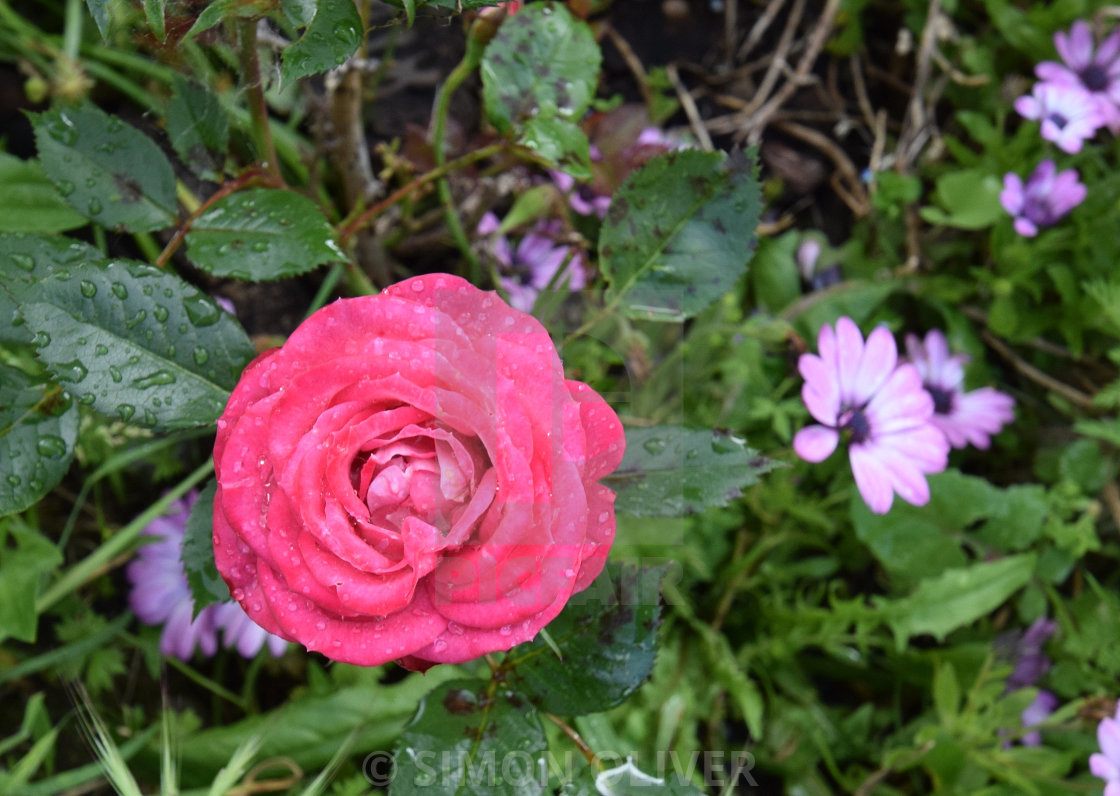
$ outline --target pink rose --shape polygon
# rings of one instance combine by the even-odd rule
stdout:
[[[412,278],[373,296],[336,301],[308,318],[282,347],[263,353],[246,368],[219,422],[214,454],[218,486],[213,509],[216,566],[245,610],[263,628],[342,662],[372,666],[395,660],[410,668],[465,661],[530,640],[558,614],[571,595],[587,587],[602,570],[615,532],[614,494],[596,481],[616,469],[624,452],[624,434],[615,412],[588,385],[566,379],[552,340],[538,321],[457,277],[440,274]]]

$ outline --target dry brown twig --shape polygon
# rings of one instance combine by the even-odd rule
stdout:
[[[713,151],[713,144],[694,100],[680,77],[677,65],[671,62],[666,68],[666,75],[674,87],[682,107],[690,123],[690,127],[697,139],[698,144],[705,151]]]
[[[858,218],[870,213],[871,205],[858,171],[846,153],[828,136],[812,128],[789,121],[775,122],[774,127],[807,143],[819,150],[833,162],[837,170],[832,181],[832,187]]]
[[[841,4],[841,0],[826,0],[826,4],[809,35],[806,46],[794,72],[772,97],[746,120],[745,127],[747,140],[753,144],[759,140],[766,125],[770,119],[793,94],[810,80],[809,74],[832,30],[834,20]]]

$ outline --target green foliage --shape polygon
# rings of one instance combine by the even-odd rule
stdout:
[[[546,740],[537,712],[513,691],[493,687],[483,679],[460,679],[444,683],[422,698],[412,722],[405,728],[394,751],[395,771],[390,793],[395,795],[425,793],[450,794],[525,794],[544,792],[541,776]]]
[[[6,464],[4,477],[0,481],[0,516],[22,511],[38,501],[61,480],[69,468],[73,455],[78,428],[78,412],[72,401],[58,389],[34,381],[17,369],[0,365],[0,452]]]
[[[186,525],[181,556],[184,571],[192,593],[194,615],[208,605],[231,600],[228,587],[218,573],[214,562],[213,533],[213,504],[217,483],[212,481],[207,487],[201,490],[192,508]]]
[[[627,448],[624,460],[618,469],[603,481],[618,493],[616,506],[620,511],[643,516],[678,516],[711,507],[724,505],[740,496],[741,489],[757,482],[759,476],[769,471],[776,464],[745,445],[745,441],[725,434],[674,427],[656,427],[644,429],[632,429],[627,432]]]
[[[4,185],[3,194],[0,198],[0,232],[57,233],[86,225],[85,217],[77,213],[62,199],[37,160],[24,161],[0,152],[0,184]]]
[[[135,231],[144,231],[172,226],[178,218],[175,190],[175,179],[171,164],[152,140],[135,128],[89,104],[53,108],[40,114],[31,114],[40,159],[44,170],[59,192],[74,209],[96,224]]]
[[[685,151],[658,157],[630,176],[616,194],[599,238],[601,267],[611,286],[606,296],[631,317],[675,322],[692,316],[726,293],[745,272],[756,240],[755,228],[761,209],[759,184],[754,176],[753,156]]]
[[[0,548],[4,554],[0,563],[0,640],[9,637],[28,642],[34,642],[37,636],[38,618],[36,604],[41,576],[51,571],[62,562],[62,557],[57,548],[34,530],[22,527],[15,521],[0,519]]]
[[[659,585],[665,569],[638,570],[632,567],[610,566],[588,591],[573,597],[561,615],[548,626],[548,636],[512,649],[505,664],[514,670],[511,680],[540,709],[563,715],[597,712],[621,703],[647,679],[655,659],[660,626]]]
[[[281,78],[285,83],[326,71],[340,65],[355,52],[362,39],[363,33],[362,22],[355,6],[348,2],[334,2],[330,0],[316,0],[315,16],[300,39],[283,50]]]
[[[180,279],[148,265],[123,261],[89,262],[58,271],[29,290],[19,312],[35,339],[37,357],[78,401],[106,415],[158,429],[168,430],[212,423],[221,412],[243,366],[252,356],[252,345],[237,323],[211,300]]]
[[[483,101],[488,117],[501,134],[515,134],[519,142],[576,177],[583,179],[591,176],[587,137],[576,124],[590,105],[597,86],[601,55],[587,24],[573,18],[564,6],[548,2],[529,5],[504,23],[485,51],[480,68],[483,85]]]
[[[250,189],[220,199],[197,219],[186,236],[188,257],[200,268],[214,275],[255,281],[277,279],[303,273],[329,261],[343,261],[347,258],[332,238],[332,229],[313,202],[295,192],[265,189]]]

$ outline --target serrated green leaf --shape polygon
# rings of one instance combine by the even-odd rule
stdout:
[[[760,455],[738,438],[717,432],[664,426],[644,429],[627,429],[626,454],[619,468],[601,481],[616,492],[616,511],[643,516],[679,516],[715,506],[723,506],[740,496],[742,488],[756,483],[759,476],[773,469],[777,463]]]
[[[691,317],[725,294],[745,272],[756,242],[756,228],[761,208],[761,193],[751,155],[679,151],[657,157],[632,174],[623,184],[613,198],[599,238],[601,269],[610,283],[607,301],[618,302],[629,317],[676,322]]]
[[[9,526],[9,533],[2,532],[4,526],[0,524],[0,550],[3,554],[0,558],[0,639],[7,637],[30,643],[35,641],[37,633],[37,616],[35,602],[40,589],[40,577],[61,564],[63,560],[62,555],[53,544],[33,530]]]
[[[332,229],[314,203],[305,197],[290,191],[259,188],[242,191],[218,201],[195,221],[186,237],[188,257],[201,269],[215,275],[256,281],[277,279],[307,272],[324,263],[347,259],[332,237]]]
[[[69,469],[77,436],[79,414],[71,400],[49,385],[35,383],[19,370],[0,364],[0,461],[5,465],[0,481],[0,516],[22,511],[35,503],[59,482]]]
[[[4,188],[0,195],[0,232],[55,233],[86,225],[86,219],[75,211],[59,194],[53,183],[48,179],[38,160],[23,160],[0,152],[0,183]]]
[[[163,42],[166,37],[164,15],[165,17],[165,0],[144,0],[144,7],[146,16],[153,33],[158,40]]]
[[[1036,554],[1021,554],[990,562],[977,563],[967,567],[947,570],[935,577],[924,580],[912,595],[902,599],[891,601],[875,597],[876,604],[884,611],[885,619],[896,636],[896,646],[901,650],[909,637],[930,634],[940,641],[952,631],[976,621],[997,608],[1030,580],[1037,558]]]
[[[574,18],[562,4],[536,3],[522,8],[516,15],[505,20],[485,50],[480,69],[485,110],[492,123],[503,134],[522,130],[530,120],[560,119],[577,122],[588,107],[597,87],[601,54],[588,25]]]
[[[263,16],[275,8],[275,0],[214,0],[203,10],[187,33],[184,38],[188,39],[213,27],[226,18],[250,18]]]
[[[611,563],[589,589],[572,597],[560,615],[546,627],[556,649],[541,638],[511,649],[505,663],[512,669],[509,680],[536,705],[546,711],[563,715],[578,715],[601,711],[620,704],[648,678],[656,657],[660,617],[659,589],[666,567],[641,570]]]
[[[287,83],[332,69],[340,65],[356,51],[364,34],[361,18],[353,2],[339,2],[335,0],[318,0],[316,15],[303,36],[296,42],[283,50],[281,71],[282,81]]]
[[[89,104],[57,107],[39,114],[30,114],[40,158],[45,172],[68,203],[86,217],[103,226],[134,231],[143,231],[165,228],[176,224],[177,214],[174,172],[170,163],[156,144],[137,129]]]
[[[395,772],[390,789],[390,796],[486,794],[490,796],[526,796],[545,793],[547,780],[542,783],[547,742],[536,710],[513,691],[503,686],[489,694],[489,682],[477,679],[461,679],[444,683],[425,696],[418,706],[415,717],[402,734],[394,750]]]
[[[211,481],[199,494],[192,508],[186,524],[181,555],[181,560],[193,597],[194,615],[209,605],[229,601],[231,597],[228,587],[217,571],[214,560],[213,539],[213,504],[217,482]]]
[[[175,90],[168,108],[167,121],[169,138],[176,151],[187,165],[203,178],[217,180],[221,177],[228,142],[229,130],[228,116],[216,96],[207,88],[176,75],[174,83]]]
[[[590,160],[590,146],[586,134],[574,123],[565,119],[553,117],[549,118],[537,118],[527,120],[518,141],[576,179],[590,179],[592,175]]]
[[[25,302],[28,289],[57,271],[67,269],[70,265],[102,258],[101,252],[88,244],[67,238],[17,233],[0,233],[0,343],[30,344],[33,336],[16,312],[17,306]]]
[[[76,265],[34,286],[20,311],[36,340],[38,357],[68,391],[103,414],[163,430],[193,427],[212,423],[220,414],[245,364],[254,354],[253,346],[237,322],[207,297],[171,273],[140,263],[114,261]]]

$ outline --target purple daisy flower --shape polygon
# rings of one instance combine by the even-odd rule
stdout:
[[[1098,742],[1101,752],[1091,755],[1089,761],[1090,770],[1093,775],[1106,781],[1104,796],[1120,796],[1120,706],[1118,706],[1116,715],[1112,718],[1104,718],[1098,726],[1097,732]]]
[[[918,370],[911,364],[897,365],[898,353],[893,335],[884,327],[875,328],[865,342],[856,324],[848,317],[838,319],[835,331],[827,325],[820,329],[817,354],[802,354],[798,367],[805,380],[801,395],[812,416],[820,423],[799,430],[792,443],[799,457],[811,462],[821,462],[833,453],[843,433],[850,441],[849,456],[858,491],[873,512],[883,514],[891,508],[894,492],[913,505],[923,505],[930,499],[926,476],[945,469],[949,447],[944,436],[930,421],[934,411],[933,399],[923,388]]]
[[[1120,131],[1120,28],[1116,29],[1096,47],[1089,25],[1085,21],[1077,20],[1068,33],[1057,32],[1054,37],[1055,47],[1063,62],[1046,61],[1038,64],[1035,71],[1040,80],[1059,85],[1081,87],[1095,99],[1103,123],[1114,133]]]
[[[965,448],[969,443],[982,450],[990,446],[990,436],[998,433],[1002,426],[1014,419],[1014,398],[988,387],[967,392],[963,390],[964,365],[968,360],[967,355],[951,354],[945,337],[939,330],[931,330],[926,334],[924,343],[914,335],[906,335],[906,345],[909,358],[919,372],[923,386],[932,398],[935,411],[931,421],[945,436],[950,445],[955,448]]]
[[[555,240],[562,228],[560,222],[554,219],[540,221],[531,232],[525,235],[514,249],[506,238],[495,234],[501,225],[494,213],[485,213],[477,228],[477,234],[491,237],[487,243],[489,252],[499,266],[501,284],[508,294],[510,304],[521,311],[531,312],[538,294],[556,280],[558,287],[566,283],[568,289],[574,291],[584,288],[587,282],[584,257],[578,248],[556,244]]]
[[[1042,138],[1055,143],[1060,148],[1071,154],[1079,152],[1085,140],[1090,139],[1103,124],[1097,102],[1089,92],[1079,86],[1062,85],[1048,82],[1035,83],[1031,95],[1020,96],[1014,103],[1015,108],[1024,118],[1040,121]]]
[[[129,598],[130,606],[139,619],[147,625],[163,625],[159,648],[163,655],[188,660],[197,646],[209,658],[219,647],[219,633],[223,634],[222,645],[228,648],[236,647],[244,657],[254,657],[267,640],[272,655],[280,656],[286,648],[288,642],[269,633],[252,622],[237,602],[228,602],[206,606],[193,618],[193,597],[181,560],[186,523],[198,493],[193,491],[169,506],[169,512],[151,522],[140,534],[156,540],[139,548],[137,556],[127,567],[127,576],[132,586]]]
[[[1057,172],[1053,160],[1042,160],[1028,179],[1025,187],[1019,175],[1008,173],[1004,176],[1004,187],[1000,194],[1000,200],[1003,207],[1014,219],[1014,228],[1021,236],[1032,237],[1038,233],[1039,228],[1053,225],[1083,201],[1087,193],[1086,186],[1079,181],[1077,170],[1069,169]]]

